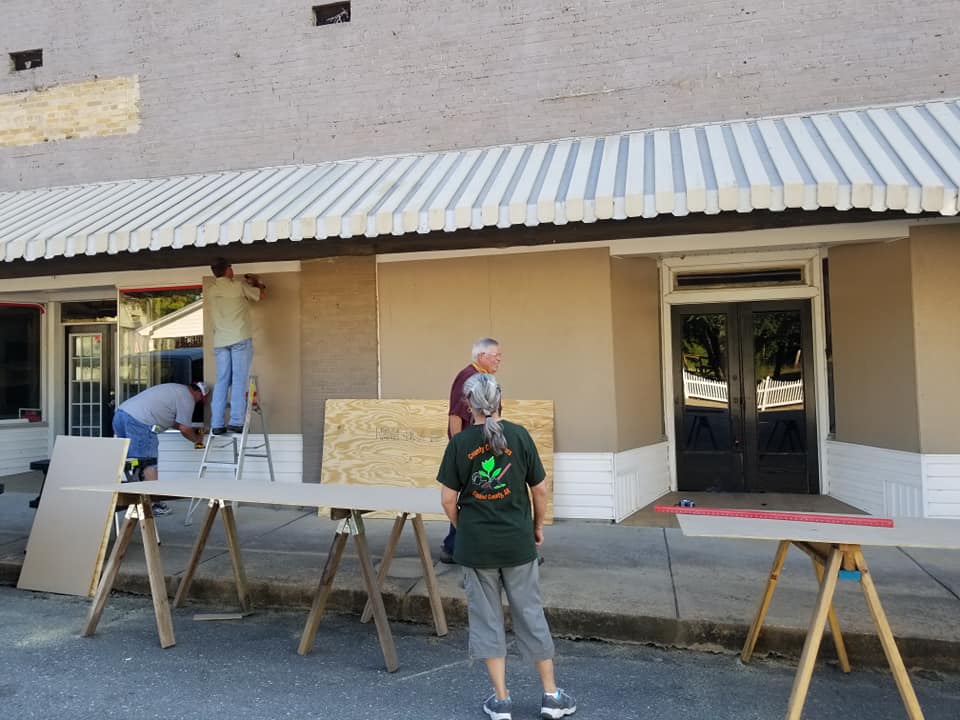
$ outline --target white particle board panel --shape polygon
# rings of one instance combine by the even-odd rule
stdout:
[[[876,546],[920,547],[950,549],[960,549],[960,520],[905,518],[894,518],[893,528],[828,523],[718,516],[690,515],[679,513],[676,517],[685,536],[718,537],[741,539],[805,541],[838,544],[854,544]],[[863,519],[862,515],[849,517]]]
[[[212,479],[201,482],[194,479],[127,483],[122,486],[122,492],[132,494],[145,494],[186,498],[214,498],[230,501],[300,507],[325,507],[374,511],[425,513],[442,513],[440,488],[422,488],[385,485],[360,485],[312,483],[293,484]],[[102,485],[75,485],[66,488],[74,496],[107,494],[115,489]]]
[[[81,596],[92,596],[98,582],[113,516],[114,493],[119,485],[129,442],[126,438],[101,438],[57,436],[41,499],[27,544],[24,562],[17,588]],[[108,492],[83,494],[62,491],[64,487],[79,482],[96,483],[105,487]]]

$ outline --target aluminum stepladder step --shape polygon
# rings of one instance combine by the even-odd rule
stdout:
[[[271,482],[275,482],[275,476],[267,429],[257,387],[257,376],[249,375],[246,394],[247,400],[242,432],[238,439],[237,434],[216,435],[210,434],[207,438],[203,456],[198,473],[198,482],[202,482],[208,469],[233,469],[234,480],[241,480],[246,458],[266,458]],[[263,440],[262,444],[251,446],[247,445],[254,414],[258,418]],[[192,515],[205,500],[200,497],[191,500],[183,525],[190,525]],[[210,459],[211,451],[224,450],[230,448],[233,460],[220,460]],[[262,450],[264,452],[250,452]]]

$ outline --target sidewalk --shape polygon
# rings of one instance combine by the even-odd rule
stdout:
[[[685,538],[677,529],[615,525],[601,522],[562,520],[547,528],[541,579],[542,594],[555,635],[653,644],[711,651],[739,651],[759,601],[773,558],[776,543]],[[957,672],[960,660],[960,552],[864,548],[881,599],[907,666]],[[242,506],[238,512],[238,527],[254,607],[308,608],[337,524],[311,512],[260,506]],[[798,657],[817,594],[810,560],[798,550],[790,550],[756,652]],[[431,615],[410,526],[405,529],[383,595],[390,619],[431,624]],[[0,582],[15,585],[35,512],[27,504],[35,493],[14,480],[0,497]],[[840,582],[835,605],[853,666],[887,666],[857,582]],[[237,607],[231,568],[221,524],[216,523],[191,593],[191,601],[229,610]],[[196,512],[193,525],[185,528],[186,500],[168,503],[175,512],[158,518],[162,557],[171,595],[187,562],[202,513]],[[352,542],[342,559],[329,609],[359,614],[366,599]],[[437,572],[449,624],[467,623],[458,567],[437,563]],[[137,533],[121,569],[117,589],[145,595],[149,593],[141,547]],[[376,557],[384,548],[392,521],[366,520],[371,549]],[[426,525],[434,553],[447,529],[444,523],[432,522]],[[832,642],[825,636],[820,657],[835,657]]]

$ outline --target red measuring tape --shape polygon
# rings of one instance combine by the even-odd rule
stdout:
[[[656,512],[731,517],[808,522],[893,528],[895,523],[892,519],[869,516],[862,517],[812,513],[799,513],[776,511],[748,510],[670,506],[659,505],[654,508]]]

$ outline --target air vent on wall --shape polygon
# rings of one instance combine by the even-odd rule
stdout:
[[[22,71],[41,67],[43,64],[43,53],[42,49],[29,50],[9,53],[10,60],[14,71]]]
[[[314,24],[318,26],[350,22],[351,16],[351,2],[335,2],[313,7]]]

